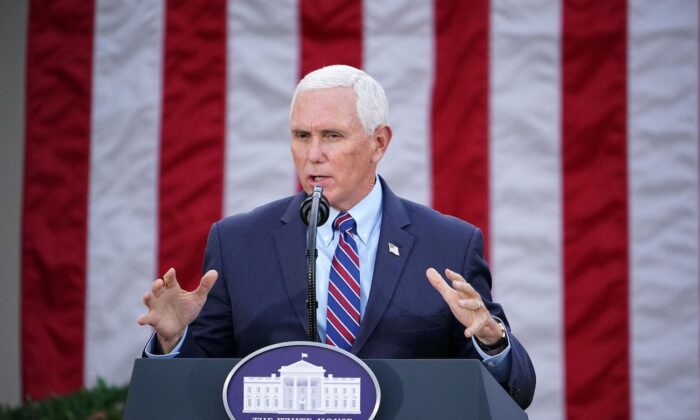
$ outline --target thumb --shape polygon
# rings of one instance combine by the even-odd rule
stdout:
[[[201,297],[206,297],[216,281],[218,277],[218,272],[214,269],[207,271],[201,279],[199,285],[195,291],[195,293]]]
[[[170,286],[174,285],[178,285],[179,287],[179,284],[176,277],[176,271],[175,269],[171,267],[166,272],[163,276],[163,284],[164,288],[168,288]]]

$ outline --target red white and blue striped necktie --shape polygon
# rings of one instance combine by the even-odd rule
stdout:
[[[333,229],[339,231],[339,239],[331,265],[328,289],[326,343],[349,351],[358,334],[360,321],[360,265],[357,244],[351,233],[356,232],[356,222],[349,213],[341,212],[333,222]]]

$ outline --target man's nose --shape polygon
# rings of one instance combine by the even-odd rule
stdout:
[[[320,136],[312,136],[309,146],[308,155],[309,160],[313,162],[320,162],[323,160],[324,154],[322,142]]]

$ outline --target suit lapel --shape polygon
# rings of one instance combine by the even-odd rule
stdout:
[[[287,209],[281,218],[283,225],[274,231],[276,251],[278,256],[283,278],[289,297],[299,321],[308,334],[308,323],[306,305],[307,284],[306,267],[306,261],[304,254],[306,243],[306,227],[301,220],[299,214],[299,208],[306,194],[301,192],[291,201]]]
[[[384,181],[380,178],[383,189],[383,210],[381,227],[370,294],[363,318],[360,325],[360,330],[351,350],[353,354],[358,354],[362,347],[369,338],[384,314],[392,298],[410,253],[414,240],[414,236],[402,229],[411,223],[401,200],[393,194]],[[398,254],[390,251],[389,244],[398,247]]]

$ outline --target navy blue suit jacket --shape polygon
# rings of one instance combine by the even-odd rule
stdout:
[[[372,286],[357,338],[351,352],[362,358],[479,358],[471,340],[464,338],[464,328],[454,317],[439,293],[430,284],[424,273],[432,266],[442,273],[447,268],[460,272],[481,295],[490,312],[508,324],[501,306],[492,301],[490,272],[483,256],[483,240],[479,229],[459,219],[443,215],[429,208],[397,197],[381,179],[383,190],[383,213]],[[302,341],[307,339],[306,289],[307,285],[305,250],[306,228],[299,216],[299,207],[306,194],[302,193],[273,202],[250,212],[226,218],[212,225],[205,253],[204,270],[215,269],[220,274],[199,316],[190,326],[178,357],[243,357],[264,346],[286,341]],[[527,408],[534,394],[535,374],[529,356],[517,339],[510,334],[512,364],[510,374],[503,386],[520,406]],[[389,242],[399,247],[399,256],[389,253]]]

